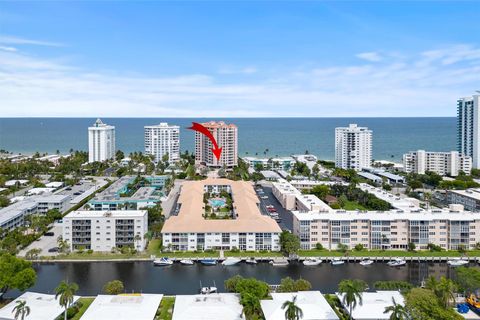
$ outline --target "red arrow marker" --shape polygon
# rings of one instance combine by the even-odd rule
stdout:
[[[218,162],[220,159],[221,154],[222,150],[222,147],[218,147],[218,145],[214,137],[210,131],[200,123],[192,122],[192,127],[187,128],[189,129],[200,132],[210,139],[213,145],[213,148],[211,149],[215,156]]]

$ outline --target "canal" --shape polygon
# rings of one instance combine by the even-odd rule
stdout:
[[[278,284],[283,277],[290,277],[294,279],[302,278],[311,282],[313,289],[319,290],[324,293],[332,293],[336,291],[338,283],[344,279],[361,279],[365,281],[373,288],[373,282],[381,280],[398,280],[407,281],[417,285],[430,275],[453,277],[455,271],[445,263],[409,262],[406,266],[394,268],[380,262],[366,267],[361,266],[357,263],[347,263],[337,266],[333,266],[328,263],[323,263],[318,266],[307,266],[294,262],[287,266],[281,267],[274,267],[267,263],[260,263],[253,265],[242,263],[232,266],[205,266],[198,264],[187,266],[176,264],[166,267],[154,267],[151,262],[71,262],[66,263],[34,264],[38,276],[35,286],[28,290],[45,293],[52,293],[59,282],[65,279],[78,284],[80,288],[79,295],[95,295],[101,293],[105,282],[117,279],[123,281],[127,292],[133,292],[160,293],[173,295],[178,294],[192,294],[197,293],[201,282],[205,286],[216,284],[220,291],[224,291],[223,282],[227,279],[238,274],[244,277],[253,277],[271,284]],[[17,296],[19,292],[8,292],[7,296]]]

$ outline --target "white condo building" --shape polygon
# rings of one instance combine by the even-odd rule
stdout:
[[[213,167],[223,167],[232,168],[238,164],[238,129],[236,125],[232,124],[227,124],[222,121],[217,122],[213,121],[201,124],[208,129],[216,140],[219,147],[222,147],[221,157],[218,161],[217,159],[212,151],[213,145],[209,138],[198,132],[195,133],[195,155],[196,163],[199,164],[203,163],[208,166]]]
[[[479,93],[469,97],[460,98],[457,102],[457,145],[459,153],[461,153],[472,157],[473,163],[473,168],[480,168],[480,147],[479,143],[480,127],[479,114],[480,92],[476,91]]]
[[[157,125],[147,126],[144,127],[145,131],[145,153],[156,156],[154,160],[156,162],[161,161],[163,156],[168,154],[168,162],[174,162],[180,160],[180,127],[175,125],[170,125],[167,123],[161,123]]]
[[[368,168],[371,166],[372,156],[372,131],[365,127],[359,127],[355,124],[350,124],[349,127],[337,127],[335,130],[335,163],[336,167],[346,169],[354,169],[358,171],[364,168]]]
[[[89,127],[88,130],[89,157],[89,162],[104,161],[114,158],[116,150],[115,145],[115,128],[116,127],[104,124],[100,119],[97,119],[93,126]]]
[[[403,155],[404,172],[410,173],[425,174],[426,171],[434,172],[440,175],[458,176],[461,171],[467,174],[470,174],[472,167],[472,158],[469,156],[464,156],[457,151],[445,152],[431,152],[423,150],[419,150],[415,151],[411,151]]]
[[[143,251],[146,243],[144,235],[148,232],[148,212],[145,210],[121,210],[119,211],[75,211],[68,214],[63,218],[63,239],[67,241],[71,250],[78,250],[80,249],[104,252],[109,252],[114,248],[129,247],[134,248],[139,251]]]

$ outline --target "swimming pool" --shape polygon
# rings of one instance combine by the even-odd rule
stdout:
[[[211,199],[209,200],[208,200],[211,206],[216,208],[225,206],[226,202],[224,199]]]

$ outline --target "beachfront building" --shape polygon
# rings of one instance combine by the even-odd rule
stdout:
[[[272,251],[280,251],[279,237],[281,230],[276,221],[266,215],[262,215],[259,208],[260,202],[251,183],[246,181],[234,181],[226,179],[214,179],[210,178],[202,181],[185,181],[181,186],[181,191],[177,203],[176,213],[167,219],[162,230],[163,247],[176,251],[190,251],[211,249],[216,250],[230,250],[236,248],[243,251],[271,250]],[[226,200],[220,197],[210,199],[207,195],[222,193],[228,193],[232,201],[231,212],[225,213]],[[206,214],[209,207],[215,207],[217,214],[224,214],[222,218]]]
[[[458,99],[457,104],[457,149],[459,153],[472,157],[473,164],[473,168],[480,168],[480,147],[479,143],[480,127],[479,111],[480,97],[480,92],[469,97],[465,97]]]
[[[472,158],[459,153],[458,151],[444,152],[431,152],[423,150],[418,150],[416,151],[411,151],[403,155],[403,159],[404,171],[408,173],[424,174],[428,171],[436,173],[443,176],[447,175],[452,176],[458,176],[461,171],[467,174],[471,174],[472,164]]]
[[[305,250],[314,249],[317,243],[328,249],[335,250],[340,243],[350,248],[354,248],[358,243],[367,249],[407,249],[409,243],[414,243],[417,249],[426,249],[429,243],[435,244],[446,250],[455,250],[461,247],[472,250],[480,240],[480,215],[473,213],[459,210],[454,205],[450,209],[437,209],[419,212],[415,211],[393,210],[385,212],[369,211],[352,211],[338,210],[328,213],[316,211],[306,212],[293,211],[293,233],[299,236],[301,243],[301,248]]]
[[[269,158],[247,157],[242,158],[249,166],[251,168],[255,170],[257,168],[261,168],[261,170],[281,170],[290,171],[295,163],[295,159],[291,157],[279,157]]]
[[[66,215],[63,219],[63,240],[67,241],[72,251],[81,249],[105,252],[109,252],[115,248],[130,247],[143,252],[146,242],[144,235],[148,232],[148,212],[145,210],[123,210],[121,211],[74,211]]]
[[[154,206],[165,194],[165,186],[169,178],[167,175],[159,175],[157,176],[142,176],[139,178],[136,176],[124,176],[113,183],[108,188],[96,195],[93,199],[88,202],[87,206],[93,210],[105,210],[109,211],[120,210],[137,210]]]
[[[116,150],[115,145],[115,128],[116,127],[104,124],[100,119],[97,119],[93,126],[88,128],[89,161],[89,162],[104,161],[114,158]]]
[[[208,129],[216,140],[218,147],[222,148],[221,156],[218,161],[212,150],[213,145],[210,139],[202,133],[195,132],[195,160],[197,164],[204,164],[210,167],[221,167],[232,168],[238,164],[238,129],[236,125],[232,124],[227,124],[222,121],[217,122],[213,121],[208,122],[201,124]]]
[[[144,127],[145,137],[145,154],[153,155],[155,163],[161,161],[164,156],[168,154],[168,161],[171,163],[178,161],[180,158],[180,127],[175,125],[170,125],[167,123],[161,123],[157,125],[147,126]]]
[[[350,124],[349,127],[337,127],[335,130],[335,163],[336,167],[344,169],[353,169],[358,171],[362,169],[371,167],[372,155],[372,131],[365,127],[359,127],[355,124]]]

